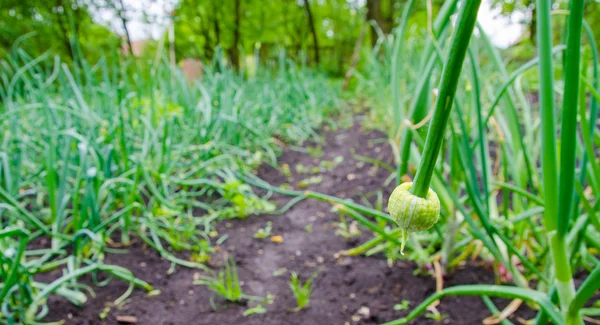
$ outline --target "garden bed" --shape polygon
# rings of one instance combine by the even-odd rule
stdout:
[[[217,270],[227,255],[232,256],[236,262],[244,294],[263,296],[270,292],[274,297],[274,303],[266,305],[267,313],[244,316],[244,311],[256,304],[251,302],[246,305],[226,303],[203,286],[192,283],[204,271],[172,266],[152,249],[137,241],[123,254],[107,254],[105,262],[125,267],[160,291],[159,295],[148,297],[143,290],[137,290],[121,305],[113,307],[112,302],[127,290],[128,284],[113,279],[106,287],[95,288],[96,296],[79,309],[58,296],[51,296],[49,303],[50,313],[44,321],[66,320],[66,324],[118,324],[117,319],[135,321],[139,324],[374,324],[396,319],[407,314],[410,309],[396,310],[394,306],[408,300],[412,308],[436,290],[436,279],[430,275],[414,275],[417,265],[408,261],[395,262],[391,268],[383,256],[363,257],[339,257],[336,253],[353,247],[369,238],[372,234],[364,230],[360,236],[348,239],[336,234],[339,214],[332,212],[329,204],[312,200],[303,200],[281,215],[251,216],[246,219],[220,222],[217,227],[220,236],[225,234],[229,237],[220,245],[209,264]],[[324,155],[318,156],[319,146],[310,144],[310,153],[289,149],[280,157],[280,165],[287,164],[291,172],[290,179],[279,168],[263,165],[257,175],[272,184],[279,185],[290,182],[294,188],[301,188],[300,183],[310,177],[315,177],[308,189],[359,201],[364,197],[376,198],[375,192],[382,190],[383,198],[388,197],[394,185],[383,186],[391,172],[384,169],[353,158],[353,153],[393,164],[392,153],[383,133],[362,131],[358,122],[348,129],[327,132],[321,148]],[[443,316],[440,322],[422,316],[410,324],[480,324],[490,313],[479,297],[450,297],[444,299],[438,309]],[[494,274],[481,262],[471,262],[460,267],[445,279],[444,286],[494,282]],[[304,282],[314,272],[320,271],[314,282],[310,307],[297,312],[289,311],[297,305],[288,284],[291,271],[297,272]],[[308,167],[323,166],[322,161],[339,162],[331,171],[314,175],[298,173],[296,166]],[[257,239],[253,236],[259,228],[264,228],[268,221],[272,223],[271,235],[263,239]],[[276,195],[272,197],[280,208],[290,199]],[[519,315],[524,318],[534,317],[530,310]],[[271,236],[281,236],[282,242],[273,241]],[[101,313],[107,314],[102,322],[99,317]]]

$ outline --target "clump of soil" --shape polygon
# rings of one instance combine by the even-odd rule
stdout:
[[[219,247],[220,255],[228,254],[235,259],[245,294],[263,296],[270,292],[275,298],[274,303],[266,306],[267,313],[242,316],[248,306],[240,304],[228,304],[216,298],[206,287],[193,284],[193,277],[202,271],[178,267],[172,272],[170,263],[160,258],[156,252],[140,243],[134,244],[126,254],[108,254],[105,262],[124,266],[162,292],[159,296],[147,297],[142,290],[136,290],[122,306],[110,306],[112,302],[127,290],[128,284],[115,280],[105,287],[95,289],[96,295],[81,309],[58,297],[51,297],[49,304],[51,312],[46,321],[65,319],[67,324],[119,324],[117,319],[152,325],[185,324],[340,324],[375,324],[399,318],[407,314],[410,310],[394,310],[393,306],[407,300],[415,306],[435,291],[435,278],[413,275],[416,265],[410,262],[398,262],[390,268],[383,256],[335,258],[335,254],[369,238],[367,231],[350,242],[335,234],[339,216],[331,211],[330,205],[312,200],[305,200],[295,205],[283,215],[252,216],[244,220],[233,220],[217,224],[218,233],[228,235],[228,239]],[[394,185],[383,187],[390,171],[353,159],[353,153],[379,159],[389,164],[393,163],[392,153],[383,134],[378,132],[364,132],[356,122],[350,129],[326,132],[322,146],[323,156],[314,159],[309,153],[287,150],[280,159],[280,164],[288,164],[292,173],[291,182],[294,187],[311,175],[297,173],[295,166],[319,166],[321,161],[334,161],[339,155],[345,159],[329,172],[320,174],[323,180],[307,186],[309,189],[359,201],[367,193],[381,190],[386,199]],[[451,297],[443,299],[438,309],[445,317],[441,320],[441,324],[478,324],[490,314],[479,297]],[[297,312],[290,311],[296,304],[288,285],[291,270],[297,272],[304,281],[317,270],[321,270],[313,284],[310,307]],[[486,268],[472,264],[459,269],[445,280],[445,286],[479,283],[492,283],[495,276]],[[272,184],[282,184],[290,181],[279,170],[269,166],[262,166],[258,175]],[[272,222],[272,235],[281,236],[284,241],[277,243],[268,238],[259,240],[253,236],[259,228],[264,228],[268,221]],[[421,317],[410,324],[440,324],[432,319]],[[280,207],[290,198],[274,196]],[[110,308],[105,319],[100,321],[99,314]]]

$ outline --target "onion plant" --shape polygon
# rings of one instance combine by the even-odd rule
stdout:
[[[594,147],[597,143],[598,69],[597,45],[589,27],[583,20],[583,1],[571,0],[565,26],[564,44],[553,45],[550,2],[541,0],[536,5],[538,29],[537,55],[520,64],[507,64],[483,30],[466,45],[476,24],[477,0],[460,3],[460,14],[450,40],[443,32],[443,19],[428,46],[400,27],[393,37],[408,37],[408,40],[381,40],[366,61],[369,68],[360,75],[357,89],[364,94],[377,96],[368,103],[374,107],[369,114],[370,122],[388,132],[398,166],[383,186],[387,186],[394,178],[400,183],[415,175],[410,194],[423,197],[433,189],[440,200],[440,221],[428,232],[415,233],[406,243],[409,258],[426,267],[442,260],[447,273],[470,258],[478,258],[493,266],[496,284],[457,286],[442,290],[426,300],[407,316],[389,324],[404,324],[415,318],[434,302],[449,295],[479,295],[493,314],[499,311],[489,296],[528,301],[530,307],[540,310],[535,323],[581,324],[583,315],[597,315],[598,309],[584,307],[599,286],[600,259],[592,253],[599,249],[600,222],[598,218],[600,183],[600,170]],[[389,207],[389,213],[320,193],[277,189],[247,174],[247,183],[301,199],[310,198],[327,201],[374,233],[374,237],[359,246],[340,253],[351,255],[383,252],[404,245],[400,238],[406,231],[405,219],[394,219],[402,209],[416,209],[416,201],[391,198],[400,206]],[[572,280],[575,273],[588,275],[577,291]],[[391,85],[389,97],[380,95],[386,81]],[[561,71],[565,82],[555,83],[554,71]],[[406,50],[387,51],[389,43],[403,46]],[[555,109],[555,96],[558,92],[562,104],[559,110]],[[428,102],[435,97],[436,102],[430,117]],[[430,124],[426,139],[419,128]],[[431,83],[439,78],[439,86],[433,91]],[[455,9],[446,1],[443,8],[449,8],[451,15]],[[401,54],[403,64],[389,53]],[[416,116],[413,108],[423,108]],[[582,30],[586,35],[584,43],[581,37]],[[443,9],[437,17],[444,17]],[[408,143],[399,147],[399,141]]]
[[[470,166],[470,157],[474,155],[473,149],[463,136],[469,133],[464,110],[458,104],[459,128],[452,133],[462,133],[463,146],[459,135],[453,137],[453,143],[459,143],[459,155],[467,180],[466,185],[476,212],[480,218],[486,234],[479,233],[473,220],[468,220],[472,231],[490,250],[496,261],[508,267],[515,283],[523,288],[528,286],[521,273],[513,264],[510,257],[515,255],[541,282],[540,288],[544,288],[544,284],[556,284],[556,296],[560,307],[559,311],[546,297],[537,295],[529,289],[525,291],[511,287],[489,286],[470,286],[450,288],[441,292],[417,308],[416,312],[420,312],[432,302],[445,295],[488,295],[533,300],[542,307],[542,313],[538,319],[540,324],[550,317],[555,323],[582,324],[580,309],[585,300],[591,297],[590,292],[598,289],[598,284],[591,285],[593,280],[586,280],[587,287],[575,292],[572,276],[570,252],[580,251],[577,247],[569,248],[576,233],[570,233],[570,228],[586,228],[585,218],[597,218],[590,208],[587,216],[573,216],[573,197],[587,200],[574,192],[575,184],[576,140],[578,104],[582,123],[586,125],[585,95],[579,96],[581,38],[583,2],[575,0],[570,3],[570,11],[567,23],[566,51],[564,59],[565,90],[563,94],[560,163],[557,155],[553,79],[553,55],[551,29],[550,2],[538,1],[538,31],[540,83],[539,89],[542,149],[539,156],[542,166],[542,176],[538,183],[543,196],[543,201],[517,186],[490,181],[490,169],[486,162],[489,155],[482,117],[478,70],[474,64],[472,84],[475,96],[474,103],[477,126],[477,139],[481,154],[481,183],[476,176],[477,172]],[[533,222],[531,238],[547,248],[552,253],[544,259],[547,266],[540,270],[523,256],[518,247],[489,218],[499,211],[490,199],[489,185],[497,184],[505,194],[512,192],[522,197],[513,199],[514,208],[521,209],[515,202],[533,200],[544,206],[543,210],[525,211],[521,220],[529,220],[530,216],[542,212],[544,216],[542,229]],[[415,180],[415,184],[421,179],[420,174],[424,166],[434,170],[436,162],[435,155],[428,154],[429,135]],[[502,128],[503,134],[509,134],[519,139],[521,132],[514,132],[515,128]],[[512,156],[524,147],[525,142],[514,141]],[[534,177],[530,173],[521,187],[534,184]],[[408,317],[389,324],[399,324],[411,320],[417,313],[412,313]],[[581,167],[581,183],[586,180],[585,171],[587,167],[585,162]],[[525,156],[525,170],[532,169],[530,157]],[[426,193],[428,183],[419,187],[421,194]],[[591,132],[589,127],[583,126],[584,138]],[[520,183],[522,179],[517,171],[512,178]],[[592,268],[590,279],[595,279],[597,270]],[[584,253],[594,266],[596,259]],[[581,223],[572,224],[572,217],[577,217]],[[502,152],[509,158],[511,154],[508,148]],[[476,57],[471,53],[470,60],[475,64]],[[435,114],[430,130],[436,123]],[[595,118],[596,112],[593,108],[591,117]],[[511,172],[505,169],[506,176],[510,177]],[[521,227],[517,232],[525,236]],[[470,219],[466,210],[463,217]],[[595,52],[595,44],[592,39],[591,43]]]
[[[83,275],[103,272],[150,290],[150,286],[134,278],[125,270],[104,263],[104,255],[112,250],[108,244],[128,246],[135,237],[157,250],[165,259],[177,265],[203,269],[213,250],[214,238],[210,236],[215,221],[226,218],[242,218],[274,209],[272,205],[234,177],[238,171],[250,172],[263,162],[274,164],[284,142],[299,144],[316,136],[315,130],[326,122],[325,117],[339,112],[336,86],[323,75],[294,64],[282,54],[260,64],[255,75],[251,77],[227,67],[220,58],[206,65],[202,79],[190,83],[178,68],[162,61],[139,62],[109,53],[93,65],[82,57],[72,67],[48,53],[33,58],[17,47],[0,60],[0,221],[1,296],[3,319],[39,321],[47,314],[46,299],[49,294],[59,294],[80,305],[85,301],[78,278]],[[51,283],[33,281],[35,274],[61,268],[66,276]],[[48,238],[50,245],[31,250],[26,243]],[[173,253],[184,250],[190,251],[190,259],[184,259]]]

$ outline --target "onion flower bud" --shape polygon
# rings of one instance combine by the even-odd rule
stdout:
[[[424,230],[431,228],[438,220],[440,215],[440,202],[436,193],[430,188],[427,194],[426,198],[419,197],[409,192],[413,184],[412,182],[405,182],[395,188],[389,198],[388,205],[388,211],[393,219],[398,223],[399,227],[403,229],[402,234],[402,243],[401,250],[403,255],[404,246],[408,235],[412,232]]]

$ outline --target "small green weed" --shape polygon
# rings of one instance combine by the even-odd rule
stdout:
[[[432,319],[437,322],[440,322],[444,319],[448,317],[448,315],[446,314],[441,314],[437,311],[430,311],[424,316],[427,318]]]
[[[361,232],[356,221],[352,221],[351,223],[347,223],[345,219],[341,218],[340,222],[336,223],[337,228],[335,232],[335,234],[344,238],[348,240],[352,238],[359,237],[361,234]]]
[[[316,146],[312,147],[307,147],[307,150],[310,156],[314,158],[319,158],[323,156],[324,154],[321,144]]]
[[[320,271],[317,271],[311,275],[307,281],[303,285],[299,277],[299,275],[295,272],[291,272],[291,276],[289,286],[295,297],[297,306],[291,310],[295,312],[302,310],[310,305],[310,296],[312,292],[312,284],[314,280]]]
[[[254,237],[256,239],[263,239],[269,237],[271,234],[272,226],[272,222],[269,221],[264,228],[260,228],[255,232]]]
[[[248,298],[248,296],[244,295],[242,291],[236,266],[233,258],[229,258],[225,263],[225,268],[217,274],[213,276],[201,276],[198,280],[194,280],[194,284],[204,285],[217,294],[228,301],[236,303],[241,302],[243,298]]]
[[[401,311],[408,310],[410,307],[411,303],[409,300],[403,299],[402,302],[393,306],[393,309],[397,311]]]

